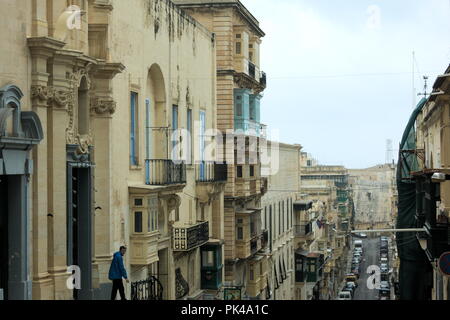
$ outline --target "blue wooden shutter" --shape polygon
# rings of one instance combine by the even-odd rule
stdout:
[[[190,163],[192,162],[192,109],[188,109],[187,112],[187,129],[189,136],[188,135],[187,148],[187,154],[186,158],[189,164]]]
[[[136,109],[137,93],[131,91],[130,112],[131,123],[130,128],[130,161],[131,165],[137,165],[136,148],[136,138],[137,140],[136,133]]]
[[[200,166],[200,179],[203,181],[205,177],[205,162],[204,164],[205,156],[205,141],[206,121],[206,116],[205,111],[200,111],[200,145],[199,143],[200,149],[200,161],[201,159]]]
[[[151,157],[151,131],[150,126],[151,128],[150,121],[150,99],[147,98],[146,101],[146,157],[145,166],[146,184],[150,184],[150,161],[149,161]]]
[[[172,107],[172,150],[173,150],[176,148],[178,139],[177,138],[176,134],[173,134],[177,131],[178,127],[178,106],[174,105]],[[174,153],[173,152],[174,159],[172,160],[177,160],[178,158],[178,152]]]

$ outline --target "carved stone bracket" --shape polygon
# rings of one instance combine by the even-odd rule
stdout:
[[[102,99],[97,97],[91,99],[91,114],[104,115],[111,115],[115,113],[116,107],[116,103],[114,100],[110,99]]]
[[[211,201],[217,200],[219,196],[224,189],[224,184],[215,183],[213,184],[205,184],[197,185],[196,188],[197,193],[199,202],[202,205],[209,204],[209,205],[213,202]]]
[[[174,194],[169,194],[171,195],[164,196],[163,195],[162,200],[165,200],[167,204],[168,211],[171,212],[171,211],[176,209],[180,206],[181,202],[181,198],[178,195]]]
[[[53,105],[60,108],[64,108],[68,104],[69,100],[73,98],[71,92],[62,90],[58,90],[53,87],[49,86],[45,86],[33,85],[31,88],[31,98],[36,99],[41,102],[46,102],[47,106],[51,107]]]
[[[37,99],[42,102],[47,101],[49,96],[49,91],[47,86],[32,85],[31,88],[31,98],[33,99]]]
[[[74,99],[73,98],[72,92],[69,91],[57,90],[55,88],[51,88],[50,90],[49,101],[48,99],[49,106],[52,104],[57,107],[60,108],[65,108],[70,100]]]
[[[234,73],[234,80],[239,87],[240,88],[251,88],[257,94],[262,93],[260,92],[264,91],[265,87],[258,82],[256,80],[244,73]]]

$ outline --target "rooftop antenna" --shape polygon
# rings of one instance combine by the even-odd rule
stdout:
[[[424,81],[424,92],[422,93],[418,93],[417,96],[424,96],[425,100],[429,94],[427,91],[427,82],[429,77],[424,75],[423,77]]]
[[[391,139],[387,139],[386,142],[386,157],[385,162],[386,164],[390,164],[393,159],[393,148],[392,141]]]

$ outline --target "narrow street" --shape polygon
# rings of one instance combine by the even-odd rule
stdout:
[[[379,265],[379,244],[378,246],[379,239],[378,237],[363,239],[363,247],[364,253],[363,260],[361,266],[360,277],[358,281],[358,286],[355,292],[354,300],[378,300],[378,294],[377,290],[372,290],[367,287],[367,280],[368,276],[367,271],[368,266],[373,265]]]

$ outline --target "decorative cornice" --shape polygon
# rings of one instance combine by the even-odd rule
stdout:
[[[110,63],[102,61],[98,61],[97,65],[93,66],[92,74],[97,78],[112,79],[115,75],[124,71],[125,70],[125,66],[121,63]]]
[[[66,44],[65,42],[49,37],[28,37],[27,40],[27,44],[33,56],[34,55],[43,54],[47,56],[51,56],[53,54],[58,50],[61,50]]]

